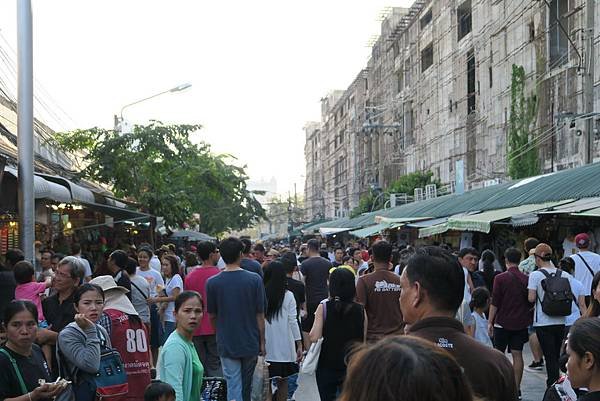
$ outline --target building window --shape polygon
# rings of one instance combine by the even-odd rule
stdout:
[[[488,70],[489,74],[489,87],[492,88],[493,86],[493,73],[492,66],[490,65]]]
[[[420,19],[420,25],[421,29],[424,29],[432,20],[432,11],[430,8],[430,10],[426,12],[424,16]]]
[[[397,76],[397,89],[396,93],[400,93],[402,90],[404,86],[404,81],[403,79],[404,75],[402,71],[401,71],[396,74]]]
[[[475,60],[474,51],[470,50],[467,54],[467,86],[468,108],[468,113],[475,111],[476,107],[476,101],[475,68]]]
[[[432,66],[433,62],[433,46],[431,42],[425,49],[421,51],[421,69],[422,73],[426,71],[428,68]]]
[[[549,57],[550,68],[554,68],[565,64],[568,60],[568,40],[565,34],[559,25],[558,20],[568,31],[568,22],[565,16],[568,12],[568,0],[550,0],[550,9],[548,25],[550,27],[548,34],[550,58]]]
[[[458,42],[469,33],[471,32],[472,28],[472,17],[471,0],[467,0],[460,5],[457,9],[457,16],[458,38]]]
[[[533,42],[535,39],[535,25],[533,21],[530,21],[528,25],[529,38],[529,42]]]

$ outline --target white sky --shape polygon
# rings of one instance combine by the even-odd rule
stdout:
[[[215,152],[233,154],[245,165],[252,179],[276,177],[279,193],[288,193],[296,182],[301,192],[304,182],[304,134],[302,128],[306,121],[320,119],[320,98],[332,89],[345,89],[366,64],[370,50],[366,45],[370,37],[380,32],[378,17],[385,6],[410,6],[412,0],[308,0],[295,2],[267,0],[246,1],[154,0],[33,0],[34,36],[34,74],[37,81],[36,93],[60,118],[52,118],[36,103],[36,116],[45,119],[53,129],[60,130],[97,126],[112,127],[114,115],[126,104],[189,81],[193,86],[185,92],[165,95],[126,110],[125,118],[133,123],[146,123],[150,118],[175,123],[198,123],[204,125],[199,138],[211,144]],[[16,50],[16,0],[2,0],[0,11],[0,45],[16,60],[4,39]],[[0,75],[5,81],[11,77]]]

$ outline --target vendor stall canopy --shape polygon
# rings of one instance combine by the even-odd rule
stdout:
[[[537,214],[547,210],[551,213],[567,213],[584,216],[600,216],[600,162],[588,165],[473,190],[460,194],[452,194],[364,214],[355,218],[345,218],[321,223],[310,227],[305,231],[318,232],[320,228],[343,228],[360,235],[370,234],[374,230],[382,230],[381,226],[374,227],[379,224],[396,221],[415,222],[428,217],[432,222],[436,219],[448,217],[448,222],[437,220],[434,224],[422,223],[421,231],[428,235],[444,232],[449,229],[472,230],[489,232],[489,224],[494,221],[511,218],[511,224],[518,225],[534,224],[537,220]],[[359,231],[360,228],[374,226],[371,230]]]

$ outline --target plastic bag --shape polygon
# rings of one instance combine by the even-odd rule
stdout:
[[[267,394],[270,390],[269,379],[268,365],[266,362],[264,357],[259,356],[257,362],[254,372],[252,382],[252,386],[251,401],[265,401],[267,398]]]

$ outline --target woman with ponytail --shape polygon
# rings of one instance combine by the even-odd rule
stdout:
[[[309,335],[311,342],[316,342],[323,337],[322,345],[316,372],[316,379],[321,401],[334,401],[341,390],[346,374],[346,358],[355,344],[364,342],[366,337],[367,319],[362,305],[354,302],[356,291],[354,274],[346,269],[335,269],[329,276],[329,298],[320,303],[315,313],[315,320]]]

